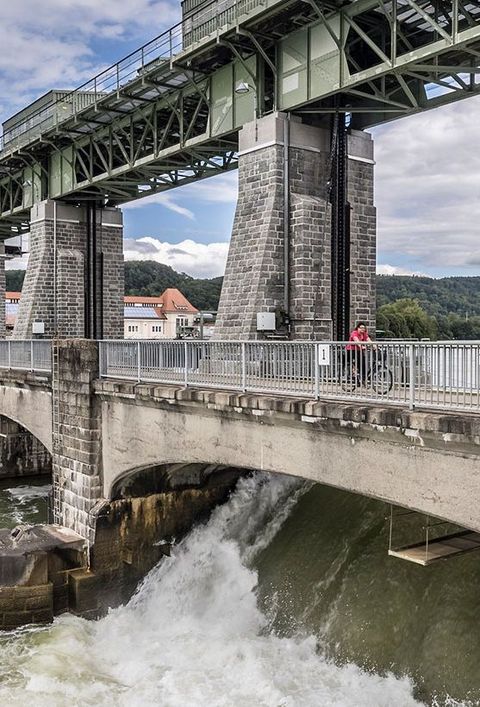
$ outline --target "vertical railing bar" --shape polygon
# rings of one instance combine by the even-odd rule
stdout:
[[[316,342],[314,345],[314,368],[315,366],[314,375],[314,392],[315,398],[317,401],[320,397],[320,387],[319,372],[320,374],[319,367],[319,352],[318,345]]]
[[[141,380],[141,364],[140,353],[141,355],[140,346],[141,342],[139,340],[137,343],[137,381],[140,382]]]
[[[241,388],[244,393],[246,390],[246,343],[242,341],[241,346]]]
[[[413,410],[415,406],[415,383],[416,379],[415,360],[415,352],[414,345],[410,344],[409,348],[410,348],[409,354],[410,362],[410,373],[409,382],[410,386],[409,393],[409,409]]]

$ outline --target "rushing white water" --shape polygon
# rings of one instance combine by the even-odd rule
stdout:
[[[408,707],[415,704],[410,680],[369,674],[350,664],[339,667],[320,656],[315,636],[280,638],[269,631],[267,617],[258,609],[255,591],[257,576],[251,565],[253,558],[273,539],[302,489],[290,480],[260,476],[242,480],[228,503],[216,509],[208,523],[193,530],[183,542],[149,574],[129,604],[113,611],[104,619],[92,623],[68,615],[58,618],[52,627],[21,631],[0,640],[0,704],[13,707],[33,704],[37,707],[76,705],[147,707],[259,706],[292,707],[338,705],[342,707]]]
[[[45,484],[41,485],[21,485],[6,489],[5,491],[12,499],[21,504],[37,498],[46,498],[51,490],[51,484]]]
[[[47,500],[52,484],[38,483],[33,484],[13,486],[8,488],[2,488],[0,491],[0,527],[9,527],[24,523],[41,523],[46,521],[47,509]]]

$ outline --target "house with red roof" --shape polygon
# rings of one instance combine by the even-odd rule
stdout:
[[[158,297],[136,296],[124,296],[124,339],[144,339],[175,338],[191,331],[195,326],[195,320],[199,312],[177,288],[168,288]]]
[[[175,338],[190,332],[196,325],[198,311],[177,288],[168,288],[159,297],[137,296],[124,296],[124,339],[152,339]],[[7,332],[11,334],[16,320],[21,292],[6,292],[5,303]]]

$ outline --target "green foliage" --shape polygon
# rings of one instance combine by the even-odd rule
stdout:
[[[125,266],[125,294],[132,295],[158,296],[167,288],[171,287],[178,288],[194,306],[201,310],[217,310],[223,278],[219,277],[211,279],[196,279],[183,273],[178,273],[170,267],[153,261],[126,261]]]
[[[424,277],[394,276],[377,276],[377,328],[386,332],[385,336],[403,337],[407,336],[424,337],[443,339],[480,339],[480,277],[455,277],[436,279]],[[416,303],[416,311],[403,303],[407,301]],[[433,326],[435,334],[419,332],[431,331]],[[429,323],[424,317],[429,317]]]
[[[377,276],[377,305],[380,309],[384,305],[402,299],[414,299],[430,315],[436,317],[447,317],[452,313],[464,318],[480,316],[480,277],[454,277],[435,279],[426,277],[400,276]]]
[[[437,321],[438,325],[438,339],[476,340],[480,340],[480,317],[476,316],[467,318],[454,314],[450,314],[446,317],[440,316]]]
[[[420,305],[417,301],[409,298],[404,298],[391,303],[382,305],[377,311],[377,329],[383,331],[383,336],[391,338],[410,338],[419,339],[426,338],[435,339],[437,335],[437,324],[434,318],[429,316]]]

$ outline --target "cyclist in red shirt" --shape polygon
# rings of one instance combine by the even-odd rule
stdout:
[[[363,380],[366,375],[366,352],[367,348],[366,343],[371,341],[369,336],[367,327],[365,322],[359,321],[350,334],[349,339],[349,343],[345,348],[349,352],[348,356],[350,364],[355,366],[357,375]],[[357,343],[350,343],[351,342],[359,342]]]

